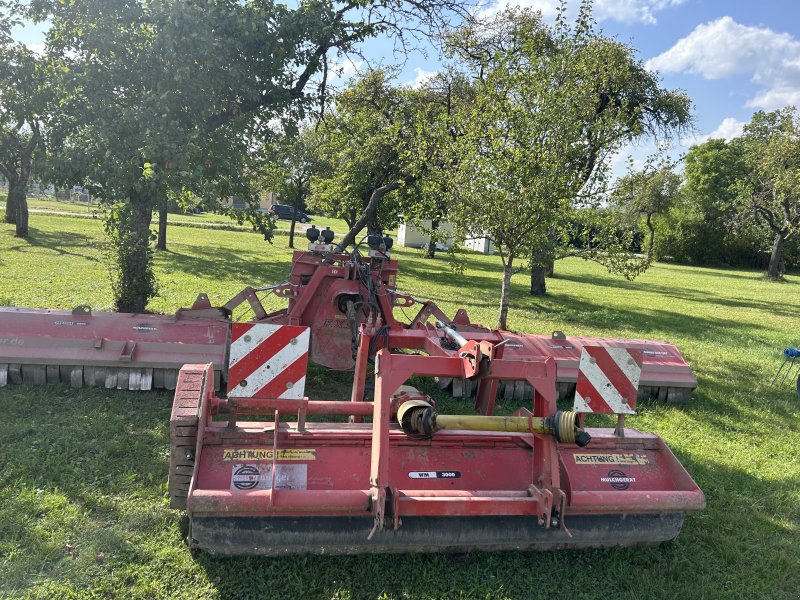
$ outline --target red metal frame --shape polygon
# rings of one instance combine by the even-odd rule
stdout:
[[[478,380],[478,413],[493,413],[493,392],[499,380],[524,378],[536,391],[529,415],[550,417],[556,410],[556,361],[550,356],[513,360],[503,358],[502,333],[494,332],[477,343],[464,345],[454,356],[402,354],[401,349],[434,351],[439,343],[424,329],[389,329],[374,357],[374,400],[363,399],[370,343],[378,329],[362,326],[351,400],[342,402],[261,398],[217,398],[208,382],[200,391],[197,448],[187,507],[190,517],[347,516],[372,516],[374,524],[370,538],[385,528],[398,529],[403,517],[478,516],[530,516],[542,527],[568,526],[570,515],[688,512],[704,508],[703,494],[660,438],[628,428],[622,437],[609,430],[592,430],[593,441],[585,448],[557,442],[553,435],[478,431],[443,431],[428,439],[411,439],[391,420],[398,406],[397,390],[412,376],[464,377],[473,372]],[[235,468],[253,473],[253,489],[239,489],[234,483]],[[306,422],[307,415],[348,415],[353,422]],[[242,415],[274,415],[272,421],[245,421]],[[186,367],[186,375],[203,368],[208,381],[210,367],[191,365]],[[290,423],[280,419],[285,414],[297,415]],[[289,483],[279,485],[279,472]],[[228,413],[227,421],[213,417]],[[357,422],[369,416],[371,423]]]

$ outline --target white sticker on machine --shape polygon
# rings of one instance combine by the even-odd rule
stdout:
[[[410,471],[407,476],[412,479],[454,479],[462,477],[459,471]]]
[[[234,464],[232,470],[230,491],[235,492],[272,489],[272,464],[265,464]],[[307,464],[276,464],[275,481],[274,490],[307,489]]]

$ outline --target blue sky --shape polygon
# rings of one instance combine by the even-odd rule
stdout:
[[[665,87],[686,89],[694,103],[696,133],[680,142],[675,151],[685,150],[690,144],[711,136],[729,139],[737,134],[757,109],[770,110],[790,104],[800,105],[800,3],[792,0],[729,1],[721,0],[595,0],[595,16],[604,32],[632,45],[647,65],[661,73]],[[440,68],[436,57],[413,54],[406,61],[399,79],[405,82],[412,82]],[[485,0],[479,10],[488,15],[508,5],[522,5],[541,10],[547,20],[555,14],[557,0]],[[371,62],[394,63],[389,42],[378,40],[366,45],[366,52]],[[27,26],[17,30],[16,37],[32,46],[42,44],[42,27]],[[340,83],[359,64],[346,61]],[[646,153],[646,148],[633,151],[634,155]]]
[[[693,144],[712,137],[730,139],[738,135],[756,110],[771,110],[791,104],[800,106],[800,3],[795,0],[730,0],[595,0],[594,13],[601,29],[608,35],[630,44],[649,67],[659,72],[666,87],[684,89],[694,102],[695,133],[677,141],[672,153],[675,157]],[[553,18],[558,2],[554,0],[491,0],[480,8],[488,15],[506,6],[522,5],[541,10],[546,19]],[[411,56],[401,77],[408,81],[438,68],[435,60]],[[629,151],[636,159],[645,156],[653,148],[646,145]],[[382,46],[375,43],[375,52],[380,54]],[[624,160],[620,160],[615,170],[618,174]]]

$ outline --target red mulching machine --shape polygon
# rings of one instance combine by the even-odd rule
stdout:
[[[169,491],[171,506],[186,509],[190,519],[189,544],[213,553],[279,555],[300,553],[349,554],[372,552],[459,552],[471,550],[530,549],[656,544],[676,537],[687,513],[705,508],[704,496],[661,438],[624,427],[624,415],[634,413],[646,353],[636,344],[614,343],[584,344],[576,367],[574,411],[557,409],[558,353],[523,337],[470,325],[464,315],[446,325],[436,306],[425,302],[411,324],[403,325],[392,318],[392,308],[419,302],[393,290],[397,266],[385,255],[385,242],[372,239],[370,256],[340,254],[312,242],[312,252],[295,254],[291,280],[275,292],[290,299],[289,310],[231,326],[226,399],[216,395],[213,364],[186,365],[180,370],[172,413]],[[354,378],[349,401],[309,400],[304,393],[308,356],[326,356],[335,367],[346,368],[354,355]],[[470,382],[475,391],[474,415],[440,414],[433,398],[406,384],[411,377]],[[510,416],[493,415],[500,384],[521,380],[531,392],[531,404]],[[583,413],[617,413],[615,429],[585,429]],[[427,323],[431,314],[439,318],[435,326]]]
[[[86,305],[70,311],[0,308],[0,388],[8,383],[67,383],[74,387],[93,385],[129,390],[174,389],[181,365],[214,363],[216,389],[222,389],[228,378],[226,359],[231,332],[231,315],[240,305],[249,304],[254,322],[306,326],[311,329],[310,361],[335,370],[352,370],[355,364],[355,348],[359,326],[366,324],[380,331],[420,330],[438,338],[437,330],[427,325],[431,317],[475,339],[505,339],[505,360],[523,360],[530,356],[550,356],[555,360],[558,398],[573,397],[582,347],[595,345],[640,349],[645,354],[638,397],[654,397],[672,402],[688,401],[697,382],[676,346],[659,341],[572,337],[556,331],[551,335],[519,334],[489,329],[471,322],[463,309],[451,319],[431,301],[419,299],[396,290],[398,264],[379,248],[386,242],[373,239],[373,258],[332,252],[332,231],[312,229],[309,252],[295,252],[288,282],[258,289],[246,288],[222,307],[213,307],[205,294],[200,294],[192,307],[178,310],[174,315],[130,314],[94,312]],[[532,387],[520,376],[499,383],[499,398],[518,401],[534,397]],[[455,397],[475,397],[476,381],[441,376],[438,383],[450,389]],[[288,307],[268,314],[258,296],[269,292],[288,301]],[[455,356],[458,346],[446,341],[429,350],[436,356]],[[394,313],[418,306],[414,317],[401,322]]]
[[[388,257],[389,239],[369,236],[369,254],[339,252],[331,245],[333,233],[311,229],[309,252],[295,252],[289,281],[269,288],[246,288],[223,307],[213,307],[204,294],[190,307],[170,316],[94,313],[86,306],[69,312],[0,308],[0,384],[64,382],[136,390],[162,387],[176,390],[171,421],[169,491],[171,506],[188,510],[191,545],[219,554],[353,553],[578,547],[658,543],[676,537],[687,513],[704,508],[704,496],[661,438],[623,426],[642,395],[685,401],[697,383],[676,348],[666,343],[531,335],[495,330],[471,323],[462,309],[451,320],[433,303],[396,291],[397,262]],[[354,369],[350,401],[310,400],[304,395],[308,360],[337,370]],[[439,413],[433,398],[405,384],[412,377],[434,378],[462,397],[475,397],[473,415]],[[615,429],[584,428],[584,413],[617,413]],[[268,314],[258,296],[266,291],[288,300],[288,308]],[[497,398],[531,404],[509,417],[493,414]],[[247,302],[255,315],[251,322],[231,322],[234,309]],[[402,322],[393,313],[419,304],[415,317]],[[558,397],[574,397],[573,411],[557,409]]]
[[[498,331],[468,340],[449,327],[441,328],[442,338],[424,329],[396,329],[362,325],[359,332],[354,382],[350,401],[313,401],[303,395],[309,338],[309,327],[262,324],[233,324],[227,399],[215,395],[213,365],[186,365],[180,370],[172,413],[169,491],[172,507],[186,509],[190,519],[189,544],[213,553],[279,555],[300,553],[349,554],[373,552],[461,552],[470,550],[539,549],[655,544],[675,538],[687,513],[704,508],[703,494],[660,437],[624,427],[623,416],[634,411],[641,351],[588,347],[577,381],[576,408],[583,412],[620,412],[617,429],[587,429],[578,412],[558,410],[556,403],[556,364],[552,355],[505,359],[505,338]],[[476,382],[475,415],[440,415],[432,398],[405,384],[412,376],[457,378]],[[522,377],[535,390],[532,405],[506,417],[492,415],[499,382]],[[437,356],[436,348],[445,337],[459,346],[455,356]],[[370,375],[375,376],[372,398],[365,393]]]

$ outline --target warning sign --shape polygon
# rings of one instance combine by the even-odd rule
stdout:
[[[223,461],[285,461],[300,460],[305,461],[312,460],[316,460],[316,449],[279,449],[275,452],[273,449],[261,448],[256,448],[234,449],[227,448],[223,450]]]
[[[234,464],[232,469],[230,491],[235,492],[241,491],[262,490],[272,489],[272,464]],[[307,464],[281,464],[276,466],[274,490],[301,490],[307,488]]]
[[[649,464],[649,460],[647,456],[643,454],[628,453],[612,454],[590,453],[577,453],[573,455],[576,464],[583,465],[645,465]]]

